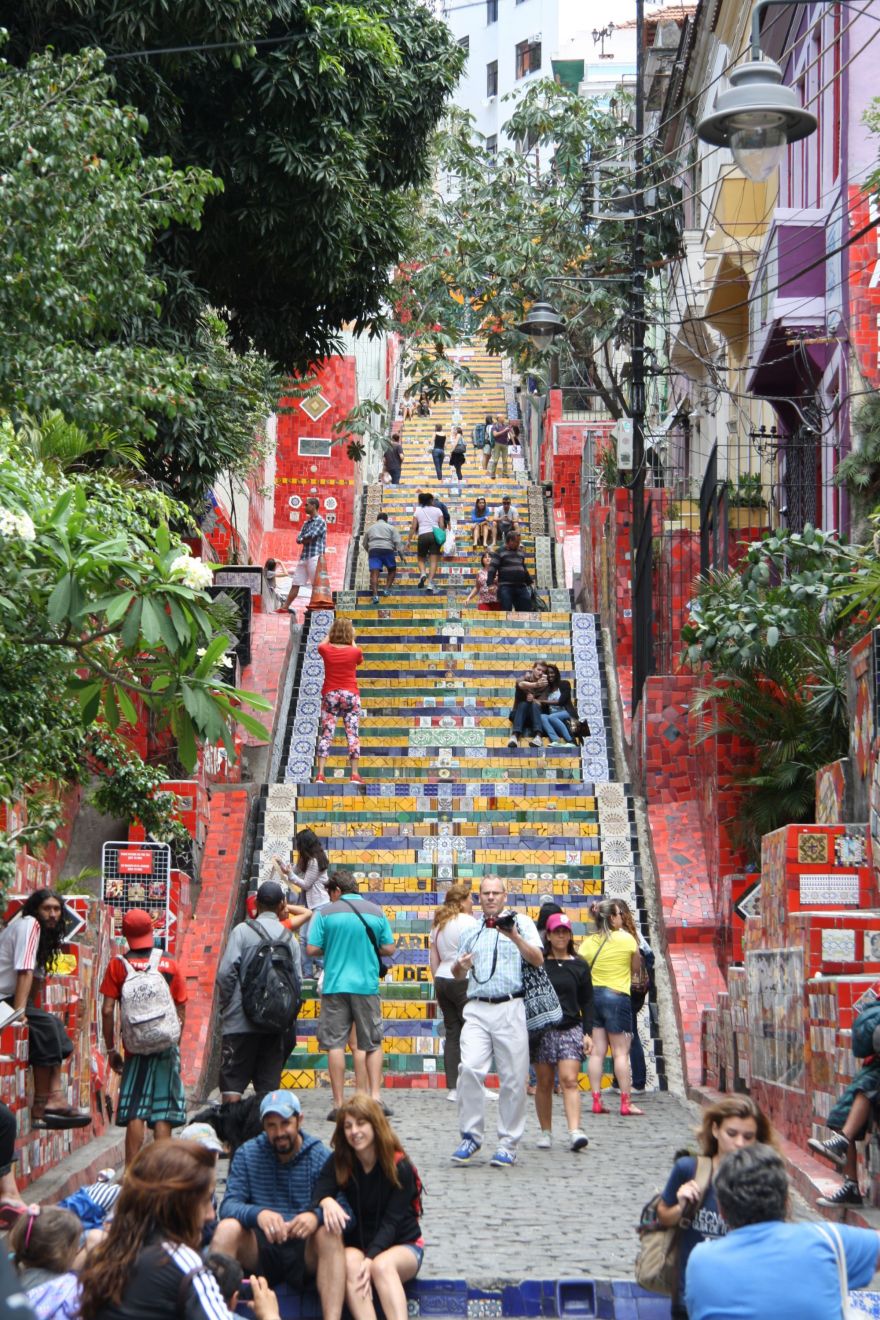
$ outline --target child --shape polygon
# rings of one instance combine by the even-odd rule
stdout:
[[[50,1206],[31,1205],[11,1229],[9,1240],[22,1288],[37,1320],[75,1320],[79,1313],[79,1281],[72,1268],[80,1249],[82,1226],[77,1216],[70,1211]]]

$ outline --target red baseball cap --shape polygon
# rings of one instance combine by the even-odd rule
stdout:
[[[154,927],[152,918],[147,910],[132,908],[124,914],[122,922],[122,933],[131,949],[154,948]]]

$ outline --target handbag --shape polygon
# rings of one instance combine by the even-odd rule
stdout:
[[[436,526],[432,529],[434,538],[438,546],[443,546],[445,543],[447,535],[445,529]]]
[[[563,1014],[559,999],[546,971],[543,966],[536,967],[522,958],[521,972],[527,1031],[529,1035],[536,1035],[554,1026],[562,1020]]]
[[[650,975],[644,955],[639,950],[637,967],[631,974],[631,994],[646,996],[650,988]]]
[[[662,1227],[657,1216],[657,1206],[661,1198],[659,1192],[643,1207],[637,1231],[641,1240],[634,1267],[636,1281],[643,1289],[672,1297],[678,1293],[680,1278],[678,1255],[679,1230],[690,1227],[705,1198],[712,1175],[712,1159],[707,1156],[698,1156],[695,1177],[700,1188],[700,1198],[685,1218],[684,1214],[674,1227]]]
[[[530,600],[532,612],[547,612],[548,606],[541,597],[535,587],[531,585],[530,592]]]
[[[384,979],[390,970],[390,966],[384,963],[380,951],[378,942],[372,929],[363,916],[358,910],[356,906],[350,904],[343,894],[339,900],[346,903],[349,908],[358,918],[366,930],[367,934],[376,954],[379,970],[379,976],[380,980]]]
[[[819,1232],[825,1240],[830,1242],[835,1255],[841,1296],[841,1315],[844,1320],[854,1320],[863,1313],[852,1306],[850,1302],[847,1266],[845,1252],[842,1241],[836,1226],[830,1223],[816,1225]]]

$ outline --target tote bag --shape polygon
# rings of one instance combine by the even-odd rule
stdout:
[[[522,978],[527,1030],[530,1035],[537,1034],[555,1025],[561,1021],[563,1014],[557,995],[544,968],[534,966],[523,959],[522,964]]]

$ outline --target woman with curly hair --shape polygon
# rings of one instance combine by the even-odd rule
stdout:
[[[360,755],[359,722],[361,707],[356,671],[364,658],[363,650],[356,645],[353,625],[350,619],[337,616],[331,626],[327,637],[317,648],[324,665],[325,674],[321,697],[320,732],[317,746],[315,783],[323,783],[325,763],[335,734],[338,715],[342,715],[348,746],[352,783],[364,783],[357,770]]]
[[[215,1277],[204,1267],[199,1253],[204,1225],[214,1219],[215,1153],[195,1141],[181,1140],[152,1143],[141,1150],[127,1169],[112,1222],[103,1240],[88,1257],[81,1273],[81,1320],[229,1320],[229,1314]],[[277,1303],[274,1309],[261,1307],[262,1320],[278,1317]],[[267,1289],[257,1281],[261,1301]]]
[[[451,885],[446,892],[443,904],[437,908],[429,944],[429,960],[434,981],[436,998],[442,1014],[445,1027],[444,1062],[448,1100],[455,1101],[460,1058],[460,1038],[464,1022],[463,1013],[467,998],[467,978],[456,980],[452,974],[452,964],[456,959],[462,934],[477,925],[473,913],[473,900],[470,886],[461,883]]]
[[[699,1242],[724,1236],[729,1230],[719,1208],[712,1182],[722,1158],[743,1147],[758,1142],[778,1149],[776,1134],[769,1119],[748,1095],[724,1096],[714,1104],[704,1108],[697,1134],[700,1156],[685,1155],[676,1160],[657,1206],[657,1219],[666,1229],[680,1226],[678,1236],[678,1265],[679,1287],[672,1301],[673,1320],[687,1320],[688,1313],[683,1298],[683,1282],[690,1253]]]
[[[314,1208],[320,1207],[328,1231],[342,1231],[346,1252],[346,1303],[353,1320],[376,1320],[373,1291],[377,1296],[387,1320],[407,1320],[407,1300],[403,1285],[418,1274],[424,1251],[418,1215],[420,1188],[417,1174],[379,1104],[366,1095],[357,1094],[339,1107],[331,1145],[334,1152],[321,1171],[315,1190]],[[343,1191],[355,1215],[354,1225],[336,1198]]]

